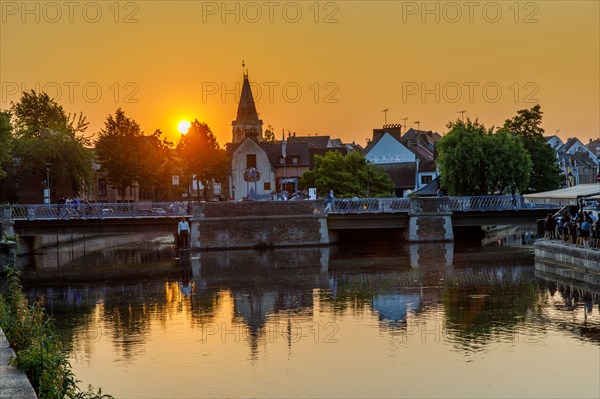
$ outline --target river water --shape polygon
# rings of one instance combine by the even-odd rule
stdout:
[[[142,236],[125,243],[121,239],[107,238],[73,243],[32,256],[22,278],[30,297],[42,295],[68,349],[73,369],[82,386],[93,385],[118,398],[311,397],[327,398],[516,397],[600,397],[600,290],[536,274],[531,246],[520,246],[520,239],[500,239],[482,248],[446,244],[409,245],[383,241],[326,248],[316,248],[193,253],[190,260],[175,260],[170,238]]]

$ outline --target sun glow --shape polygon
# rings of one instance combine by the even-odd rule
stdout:
[[[188,121],[180,121],[178,125],[178,131],[183,134],[186,134],[188,131],[191,125],[192,124]]]

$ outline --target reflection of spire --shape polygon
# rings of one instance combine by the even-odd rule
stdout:
[[[291,343],[292,345],[291,339],[292,329],[291,322],[290,313],[288,310],[288,314],[287,333],[288,353],[288,356],[291,356]]]

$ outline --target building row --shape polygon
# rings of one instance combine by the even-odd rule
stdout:
[[[374,129],[365,149],[355,143],[346,143],[329,135],[300,136],[293,133],[282,134],[281,140],[275,140],[271,131],[266,139],[263,130],[263,122],[259,117],[246,70],[243,75],[243,83],[236,118],[232,123],[232,140],[225,145],[230,165],[226,182],[215,182],[209,197],[215,199],[229,198],[235,200],[251,199],[255,200],[280,198],[293,195],[298,191],[298,185],[303,173],[314,168],[316,156],[322,156],[331,151],[335,151],[345,155],[352,151],[362,152],[369,164],[376,166],[386,172],[394,184],[396,197],[404,197],[416,191],[427,194],[436,194],[438,173],[435,162],[435,145],[442,136],[436,132],[410,128],[406,130],[401,124],[392,124]],[[582,184],[595,183],[600,165],[600,140],[592,140],[586,145],[576,138],[570,138],[564,143],[557,135],[546,137],[548,145],[556,152],[556,159],[563,175],[563,186],[567,187]],[[109,184],[100,171],[99,165],[93,165],[96,172],[94,180],[87,192],[77,194],[90,202],[140,202],[153,200],[149,194],[144,192],[136,185],[121,193]],[[44,181],[30,181],[16,184],[16,198],[18,202],[42,203]],[[197,183],[190,185],[189,190],[174,189],[169,191],[167,201],[178,201],[197,197],[198,191],[204,189]],[[53,203],[61,196],[60,188],[53,190]],[[183,183],[187,179],[177,179]],[[1,199],[11,201],[10,197]]]

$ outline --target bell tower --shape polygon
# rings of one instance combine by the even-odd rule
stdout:
[[[241,95],[238,107],[236,120],[232,121],[232,142],[235,143],[241,142],[245,138],[249,136],[253,136],[257,138],[258,141],[262,141],[263,136],[262,125],[263,121],[259,119],[250,85],[248,78],[248,72],[244,62],[242,62],[243,74],[243,84],[241,92]]]

